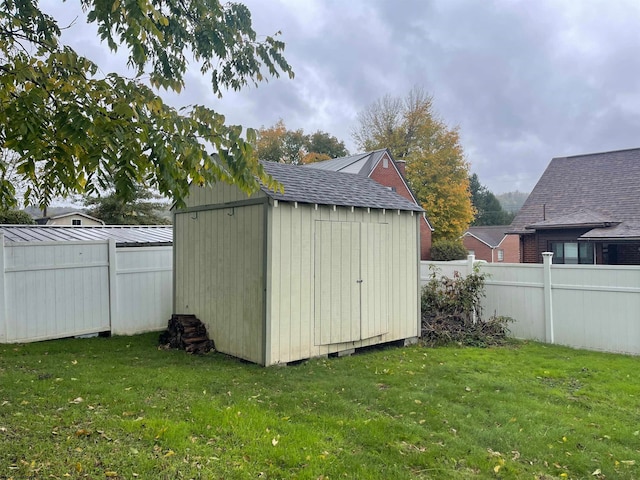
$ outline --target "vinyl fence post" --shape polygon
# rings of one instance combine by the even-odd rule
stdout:
[[[467,257],[467,276],[472,275],[474,272],[475,255],[470,253]],[[477,324],[477,313],[475,308],[474,307],[472,314],[472,320],[473,324]]]
[[[474,270],[475,256],[474,254],[469,254],[467,257],[467,275],[469,275],[473,274]]]
[[[542,252],[543,260],[543,271],[544,293],[544,304],[545,326],[545,332],[546,342],[553,344],[554,342],[554,331],[553,314],[552,301],[551,278],[552,252]]]
[[[109,288],[109,320],[111,333],[114,334],[114,325],[116,330],[119,326],[118,319],[117,278],[116,244],[114,239],[111,237],[108,241],[108,266]]]
[[[6,312],[5,273],[5,257],[4,238],[4,234],[0,233],[0,343],[5,343],[7,338]]]

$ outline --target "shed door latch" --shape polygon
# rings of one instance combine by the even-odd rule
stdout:
[[[356,280],[356,283],[363,283],[363,281],[361,278],[360,280]]]

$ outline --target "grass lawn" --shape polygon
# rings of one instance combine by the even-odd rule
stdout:
[[[472,478],[587,479],[640,479],[640,385],[639,358],[581,351],[526,342],[495,349],[419,347],[374,349],[350,357],[311,360],[294,366],[262,368],[217,353],[199,357],[156,348],[157,333],[130,337],[59,340],[25,345],[0,345],[0,478],[234,479],[279,478],[335,479],[402,478],[466,479]]]

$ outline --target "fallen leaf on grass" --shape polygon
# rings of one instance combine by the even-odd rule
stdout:
[[[116,477],[118,476],[117,472],[113,471],[106,471],[105,474],[106,477],[112,477],[110,478]]]

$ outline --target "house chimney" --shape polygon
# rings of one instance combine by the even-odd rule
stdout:
[[[395,163],[397,168],[399,172],[403,178],[406,178],[406,161],[402,160],[397,160]]]

